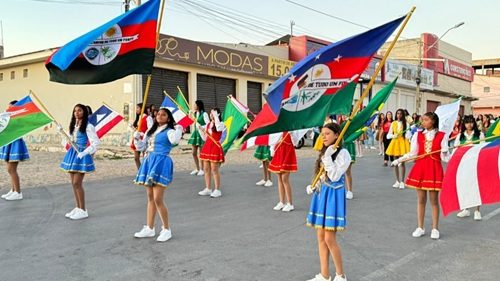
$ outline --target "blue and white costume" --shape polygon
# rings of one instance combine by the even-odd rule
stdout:
[[[27,147],[23,139],[21,138],[20,138],[11,143],[0,148],[0,159],[5,161],[8,162],[18,162],[27,160],[30,158],[29,155]]]
[[[134,183],[151,187],[155,185],[166,187],[173,181],[173,162],[169,154],[173,145],[178,144],[182,136],[183,127],[177,124],[174,129],[167,128],[167,124],[157,128],[153,134],[142,139],[143,140],[134,139],[134,144],[139,151],[146,151],[146,154],[135,178]]]
[[[316,189],[312,196],[310,208],[307,218],[307,225],[316,228],[320,228],[333,231],[342,230],[346,227],[346,200],[345,173],[349,167],[351,160],[349,152],[345,149],[341,149],[333,161],[332,154],[328,155],[328,150],[322,158],[322,162],[325,170],[325,174],[321,176],[321,186]]]
[[[90,124],[87,124],[86,133],[80,133],[79,128],[75,126],[72,136],[70,137],[72,141],[78,149],[79,152],[75,151],[72,145],[67,152],[60,166],[61,169],[67,172],[88,173],[95,171],[95,167],[92,155],[97,151],[100,141],[96,133],[94,126]],[[66,142],[64,139],[61,145],[66,146]]]

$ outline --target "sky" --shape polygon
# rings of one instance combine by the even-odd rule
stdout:
[[[490,0],[480,1],[458,0],[422,0],[418,1],[390,0],[367,1],[355,0],[344,1],[336,0],[254,0],[250,1],[234,0],[166,0],[161,29],[163,33],[197,41],[260,44],[264,44],[290,32],[290,21],[295,21],[293,35],[310,35],[330,41],[339,40],[382,24],[405,14],[415,5],[416,9],[402,35],[403,38],[416,38],[422,33],[432,33],[440,36],[448,29],[461,22],[466,22],[460,27],[449,31],[442,40],[471,52],[473,59],[492,58],[500,58],[500,22],[497,15],[500,10],[500,1]],[[0,18],[3,28],[3,43],[6,57],[61,46],[124,12],[123,0],[1,0],[0,5]],[[322,13],[315,12],[309,9],[314,9]]]

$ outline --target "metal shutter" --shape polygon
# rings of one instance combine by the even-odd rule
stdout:
[[[205,109],[208,113],[212,108],[217,107],[222,111],[223,111],[228,95],[232,95],[235,96],[236,81],[233,79],[229,79],[205,75],[199,74],[197,76],[197,99],[202,100],[205,106]]]
[[[262,106],[262,84],[260,83],[247,81],[247,106],[249,107],[250,111],[256,114],[261,110]],[[249,114],[250,118],[251,114]]]
[[[164,95],[163,91],[166,91],[174,100],[178,91],[177,86],[181,89],[185,96],[187,101],[189,102],[188,85],[188,73],[166,69],[157,68],[153,68],[152,77],[147,104],[148,106],[153,104],[159,107],[164,99]],[[145,93],[145,89],[147,81],[147,75],[143,75],[143,94]]]

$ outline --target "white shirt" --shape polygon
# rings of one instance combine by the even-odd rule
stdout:
[[[328,178],[333,182],[338,181],[341,177],[346,172],[349,167],[351,162],[351,158],[349,152],[345,149],[341,149],[336,158],[334,162],[331,156],[326,155],[322,157],[322,162]]]
[[[389,131],[387,135],[387,139],[392,139],[397,137],[393,131],[393,129],[392,122]],[[406,126],[407,131],[405,133],[404,137],[408,139],[412,138],[411,137],[411,132],[410,125],[408,122]],[[397,121],[397,129],[400,133],[403,129],[403,124],[401,121]]]

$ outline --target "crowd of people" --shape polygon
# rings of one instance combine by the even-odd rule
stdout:
[[[452,147],[484,139],[484,134],[495,121],[492,115],[474,117],[470,115],[457,117],[453,132],[449,135],[439,131],[439,117],[431,111],[421,116],[415,113],[411,117],[406,109],[398,109],[394,115],[390,111],[378,115],[361,138],[351,143],[336,142],[340,135],[342,123],[346,121],[346,116],[327,116],[314,146],[319,155],[311,172],[318,180],[306,188],[307,193],[312,195],[309,211],[306,217],[307,225],[316,229],[320,263],[320,272],[311,281],[322,281],[327,280],[342,281],[347,280],[343,268],[341,250],[336,238],[337,232],[345,229],[347,222],[346,217],[347,201],[353,198],[352,167],[357,157],[363,157],[363,149],[379,149],[379,156],[383,156],[382,165],[393,167],[395,177],[394,188],[403,189],[407,187],[416,189],[418,197],[417,212],[417,227],[411,236],[420,237],[425,235],[424,218],[426,201],[428,196],[432,209],[432,227],[430,235],[431,239],[439,239],[439,212],[438,197],[444,173],[442,163],[450,158]],[[134,182],[146,188],[146,224],[133,236],[137,238],[156,237],[155,216],[159,215],[162,225],[157,241],[162,242],[168,241],[172,236],[169,222],[168,209],[164,201],[165,189],[171,185],[173,179],[174,163],[169,152],[182,138],[184,127],[176,125],[171,112],[166,108],[149,107],[149,111],[141,115],[142,103],[136,106],[136,118],[132,125],[135,130],[131,144],[137,169]],[[92,111],[88,106],[77,104],[73,109],[67,134],[61,125],[57,125],[57,131],[64,137],[62,145],[68,149],[60,165],[61,169],[69,174],[75,200],[75,208],[64,215],[70,220],[88,219],[89,215],[86,207],[83,180],[86,174],[95,171],[93,156],[99,147],[100,141],[93,126],[88,121]],[[190,112],[195,123],[188,143],[192,146],[193,166],[190,176],[204,176],[205,187],[197,195],[218,198],[222,196],[220,168],[226,157],[220,143],[225,126],[221,119],[221,112],[217,107],[206,112],[202,100],[197,100]],[[276,175],[278,186],[278,202],[272,209],[286,213],[294,210],[290,174],[298,171],[294,145],[301,139],[295,132],[284,132],[279,142],[271,146],[258,146],[253,156],[262,163],[263,178],[255,185],[273,187],[271,173]],[[12,180],[12,189],[1,197],[10,201],[21,200],[22,196],[17,168],[19,162],[29,159],[28,150],[22,138],[0,149],[0,158],[7,163],[7,169]],[[405,162],[415,159],[415,163],[407,178]],[[329,256],[334,260],[335,274],[332,280],[329,268]],[[481,220],[480,205],[474,209],[474,220]],[[458,212],[459,217],[471,216],[469,210]]]

